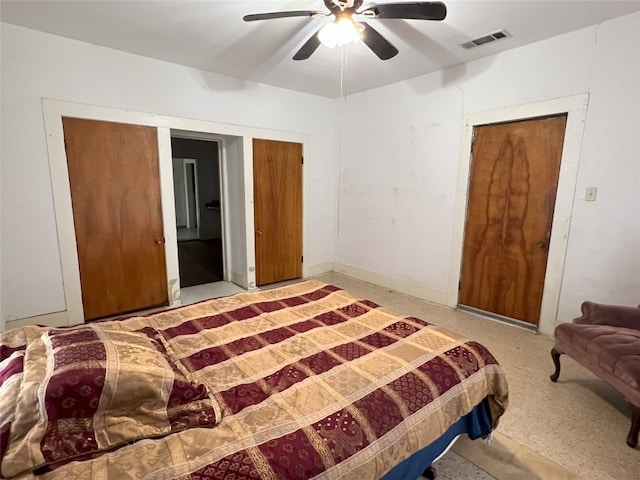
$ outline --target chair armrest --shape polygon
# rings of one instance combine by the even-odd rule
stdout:
[[[573,323],[601,325],[607,325],[640,330],[640,307],[636,307],[598,304],[591,302],[584,302],[581,307],[582,316],[573,320]]]

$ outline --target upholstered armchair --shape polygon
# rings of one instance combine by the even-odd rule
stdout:
[[[640,306],[636,307],[605,305],[585,301],[582,305],[582,316],[573,320],[573,322],[557,325],[555,332],[555,346],[551,352],[556,371],[550,377],[553,382],[557,382],[560,372],[560,354],[566,354],[601,378],[624,395],[631,408],[631,427],[626,440],[627,444],[633,448],[637,447],[640,428]]]

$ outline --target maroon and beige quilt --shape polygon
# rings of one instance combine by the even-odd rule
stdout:
[[[329,285],[311,280],[281,288],[233,295],[142,317],[87,324],[69,328],[25,327],[0,333],[0,465],[3,478],[82,479],[310,479],[378,479],[404,459],[437,439],[448,427],[488,396],[494,425],[507,405],[507,383],[502,369],[485,347],[417,318],[406,317]]]

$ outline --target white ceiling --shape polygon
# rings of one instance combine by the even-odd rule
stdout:
[[[329,97],[338,97],[341,93],[342,50],[322,46],[306,61],[294,61],[290,58],[318,27],[329,20],[320,18],[285,18],[247,23],[241,19],[245,14],[287,10],[326,10],[322,0],[290,1],[265,0],[261,1],[216,0],[212,1],[126,0],[96,1],[60,1],[0,0],[0,17],[2,21],[99,45],[238,78]],[[396,57],[382,62],[365,45],[357,44],[348,47],[344,72],[344,92],[353,93],[411,78],[571,31],[640,10],[640,0],[573,0],[565,1],[543,0],[445,0],[449,14],[443,22],[411,20],[366,20],[401,51]],[[461,49],[460,44],[503,28],[509,31],[513,37],[470,50]],[[394,3],[387,0],[365,1],[365,5],[372,3]]]

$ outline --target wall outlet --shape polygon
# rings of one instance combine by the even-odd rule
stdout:
[[[597,197],[597,187],[587,187],[586,190],[585,197],[585,201],[595,201]]]

